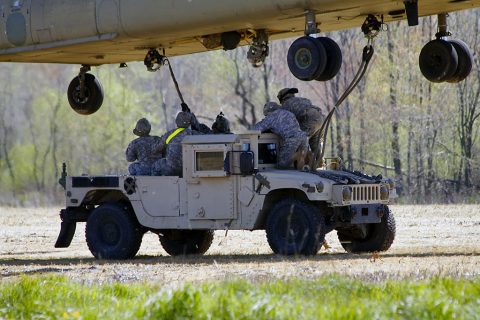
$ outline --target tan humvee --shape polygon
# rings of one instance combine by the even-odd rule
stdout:
[[[392,181],[344,170],[276,170],[276,153],[278,149],[278,137],[273,134],[260,134],[257,130],[241,134],[209,135],[195,135],[185,137],[182,143],[183,153],[183,176],[66,176],[65,172],[62,181],[66,191],[66,208],[61,211],[62,228],[55,247],[68,247],[75,231],[76,222],[86,222],[86,239],[89,249],[96,258],[113,259],[124,259],[134,257],[140,246],[143,234],[148,231],[158,234],[163,247],[170,255],[191,254],[203,254],[208,250],[213,238],[213,230],[250,230],[265,229],[269,244],[275,253],[313,255],[317,253],[324,241],[325,234],[336,229],[341,245],[349,252],[370,252],[388,250],[393,241],[395,234],[395,221],[387,205],[396,194]]]

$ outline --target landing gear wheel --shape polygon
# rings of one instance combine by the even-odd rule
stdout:
[[[125,208],[119,204],[103,204],[93,210],[87,221],[86,228],[86,241],[89,249],[95,258],[100,259],[129,259],[134,257],[139,250],[142,240],[143,233],[141,228],[133,215]]]
[[[159,237],[160,242],[165,251],[169,254],[173,256],[193,254],[204,254],[208,250],[212,243],[214,236],[213,230],[165,230]]]
[[[67,91],[68,99],[70,105],[74,111],[82,115],[89,115],[95,113],[99,109],[103,102],[104,95],[102,86],[95,77],[94,75],[87,73],[85,75],[85,90],[83,98],[80,91],[80,80],[78,76],[73,79],[70,83]]]
[[[445,40],[439,39],[428,42],[422,49],[419,58],[419,64],[422,74],[430,81],[439,83],[450,79],[456,72],[458,64],[458,56],[456,51],[451,43]]]
[[[323,215],[319,213],[317,208],[312,205],[293,199],[285,199],[274,206],[270,212],[267,220],[266,233],[268,242],[274,253],[288,255],[298,254],[309,255],[315,255],[319,250],[324,241],[325,235],[325,223]]]
[[[470,73],[472,69],[473,65],[473,56],[469,48],[463,41],[459,40],[450,40],[449,42],[453,45],[458,57],[458,65],[456,70],[453,76],[446,81],[452,83],[457,83],[463,81]]]
[[[354,253],[385,251],[389,249],[394,240],[396,231],[396,224],[393,215],[386,205],[384,208],[384,214],[380,223],[374,224],[366,224],[366,233],[365,237],[361,238],[356,237],[351,234],[341,230],[337,231],[338,238],[342,246],[347,252]]]
[[[320,37],[315,40],[322,44],[326,51],[327,58],[325,70],[315,79],[321,81],[327,81],[331,79],[336,76],[341,67],[342,63],[342,53],[340,48],[336,42],[332,39],[327,37]]]
[[[297,79],[308,81],[313,80],[320,76],[324,72],[327,61],[327,53],[321,42],[317,41],[313,37],[305,36],[294,41],[288,51],[287,60],[290,71]]]

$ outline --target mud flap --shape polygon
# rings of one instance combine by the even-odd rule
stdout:
[[[61,224],[61,229],[59,235],[55,244],[55,248],[65,248],[69,247],[75,233],[76,227],[76,222],[72,221],[62,221]]]

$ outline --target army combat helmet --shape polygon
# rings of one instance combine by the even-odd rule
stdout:
[[[264,116],[266,116],[271,113],[278,109],[280,106],[275,102],[268,102],[264,105],[263,112]]]
[[[138,120],[136,125],[133,131],[134,134],[141,137],[150,135],[149,134],[151,129],[151,126],[149,122],[146,118],[142,118]]]
[[[281,89],[277,95],[277,97],[280,103],[282,103],[286,100],[291,97],[294,97],[295,94],[298,93],[298,89],[296,88],[283,88],[285,89]]]
[[[182,111],[177,114],[176,119],[175,121],[178,128],[188,128],[191,124],[192,120],[192,116],[190,112],[186,112]]]

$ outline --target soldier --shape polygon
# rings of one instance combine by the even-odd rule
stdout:
[[[176,122],[177,128],[169,131],[160,137],[159,141],[155,146],[154,150],[158,153],[162,152],[166,153],[166,157],[155,162],[153,169],[153,175],[177,176],[181,176],[183,167],[182,164],[182,151],[181,142],[186,135],[201,134],[200,132],[190,129],[194,115],[190,112],[182,112],[177,113]]]
[[[309,99],[299,97],[295,97],[295,94],[299,92],[297,88],[285,88],[280,90],[277,96],[282,108],[291,112],[294,114],[298,121],[301,129],[306,133],[309,139],[310,148],[314,154],[317,149],[318,145],[318,140],[315,135],[319,130],[325,118],[325,116],[320,108],[312,104]]]
[[[212,125],[212,132],[215,134],[229,134],[231,133],[228,119],[226,119],[222,111],[217,116],[215,121]]]
[[[281,108],[274,102],[267,102],[264,107],[263,111],[265,118],[253,126],[253,129],[263,131],[261,132],[270,131],[278,135],[281,139],[279,147],[278,158],[278,168],[287,168],[291,167],[294,161],[294,155],[298,152],[304,156],[307,150],[307,138],[304,132],[300,128],[298,121],[296,119],[294,114]]]
[[[151,175],[152,167],[154,162],[161,158],[161,154],[154,153],[152,149],[154,145],[161,139],[157,136],[150,136],[151,125],[147,119],[143,118],[138,120],[133,132],[135,135],[140,136],[128,144],[126,151],[126,158],[128,162],[134,162],[129,165],[128,170],[131,175]]]

